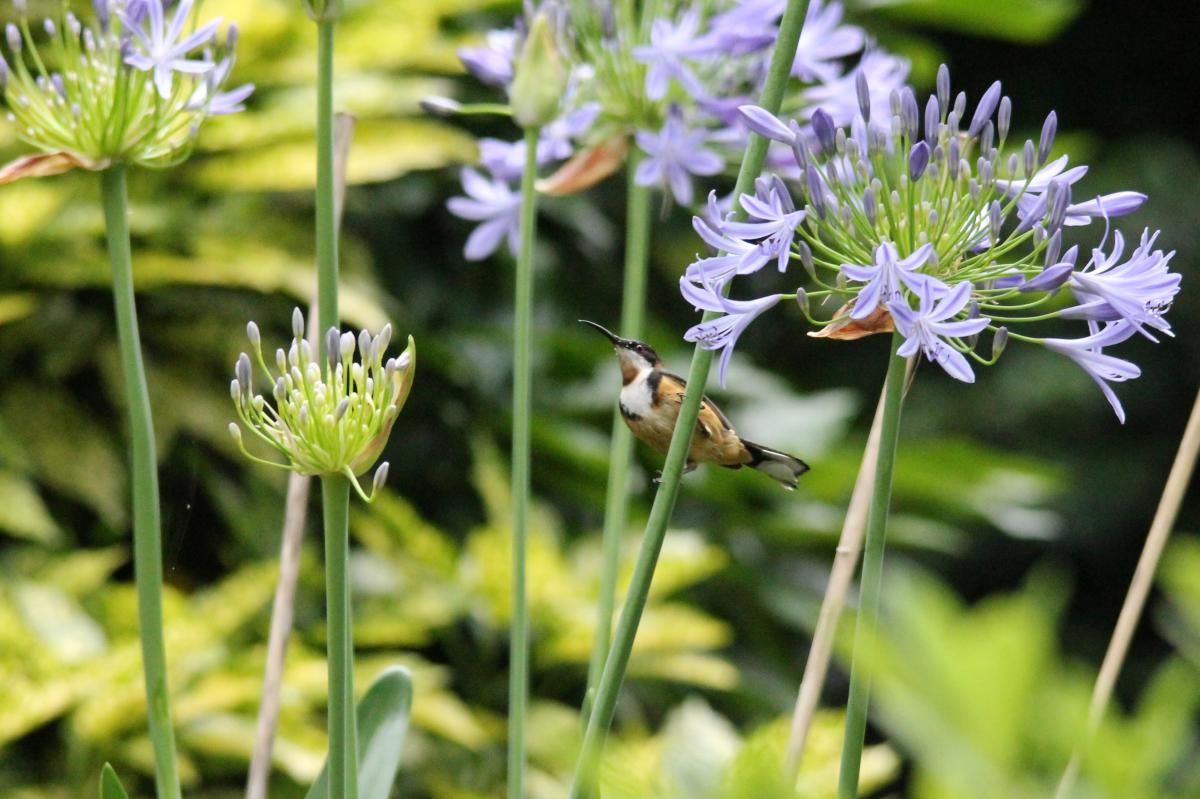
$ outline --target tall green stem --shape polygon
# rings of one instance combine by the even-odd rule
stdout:
[[[530,421],[531,369],[530,365],[534,251],[536,232],[536,178],[539,129],[533,126],[525,130],[525,161],[521,184],[520,240],[515,279],[513,408],[511,469],[513,512],[512,547],[512,619],[510,649],[510,681],[508,735],[508,799],[523,799],[525,756],[524,731],[529,679],[529,628],[526,591],[526,561],[528,510],[530,483]]]
[[[133,282],[131,247],[129,234],[125,168],[119,165],[102,172],[102,191],[120,352],[127,404],[129,409],[135,576],[149,727],[155,759],[156,795],[161,799],[179,799],[180,793],[173,728],[171,724],[162,613],[162,557],[160,503],[154,435],[148,389],[141,352]]]
[[[330,785],[335,793],[353,799],[357,798],[357,741],[353,681],[353,651],[351,593],[346,565],[348,542],[340,548],[340,562],[331,562],[328,557],[339,554],[329,548],[330,535],[346,539],[346,522],[342,522],[341,533],[331,532],[330,513],[340,509],[344,517],[349,500],[349,482],[340,476],[322,477],[322,492],[326,523],[327,617],[330,633],[327,645],[330,664],[329,688]],[[318,290],[319,346],[324,344],[324,332],[340,325],[338,294],[339,271],[335,189],[335,155],[333,97],[333,60],[335,40],[335,23],[331,20],[318,22],[317,136],[317,176],[315,198],[315,218]],[[334,767],[335,753],[341,764],[341,779]],[[334,637],[335,624],[342,634]]]
[[[325,330],[339,325],[338,286],[338,255],[335,210],[333,112],[333,61],[335,25],[333,21],[318,22],[317,142],[317,178],[315,200],[315,218],[319,315],[318,336],[323,346]]]
[[[651,582],[673,508],[713,356],[712,352],[697,346],[694,352],[688,378],[689,388],[682,403],[627,595],[611,648],[597,687],[570,793],[571,799],[593,793],[595,768],[611,724],[620,688],[627,668],[638,626],[647,601]],[[773,114],[779,111],[808,6],[808,0],[788,0],[772,55],[759,105]],[[754,133],[750,139],[735,185],[734,197],[739,197],[750,190],[762,170],[768,144],[766,139]],[[736,218],[744,218],[744,209],[735,201]]]
[[[614,408],[602,545],[602,562],[596,630],[589,668],[584,710],[585,724],[594,696],[595,687],[608,653],[612,627],[621,538],[626,526],[628,498],[628,472],[634,446],[634,439],[618,408]],[[636,184],[635,174],[639,158],[631,157],[628,165],[625,263],[620,335],[639,340],[643,335],[651,221],[651,188]]]
[[[347,579],[349,483],[345,477],[327,474],[321,478],[325,542],[327,642],[328,660],[328,728],[329,744],[328,767],[330,794],[333,799],[343,799],[356,793],[357,776],[349,749],[349,726],[353,703],[347,691],[352,661],[349,621],[349,596]]]
[[[865,733],[870,685],[870,668],[863,665],[863,658],[869,656],[874,647],[881,590],[886,531],[905,382],[905,360],[895,353],[904,339],[897,332],[893,338],[886,380],[880,441],[864,548],[859,606],[855,628],[855,637],[838,792],[838,799],[856,799]]]

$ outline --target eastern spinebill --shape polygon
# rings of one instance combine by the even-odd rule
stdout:
[[[686,388],[686,380],[664,370],[662,361],[653,349],[643,342],[619,337],[595,322],[579,320],[603,333],[611,341],[619,361],[623,382],[619,398],[619,408],[622,416],[635,436],[663,455],[668,450]],[[797,458],[741,438],[725,415],[708,397],[703,397],[696,425],[689,448],[686,471],[691,471],[701,463],[713,463],[733,470],[747,466],[768,475],[790,490],[795,489],[799,477],[810,468]]]

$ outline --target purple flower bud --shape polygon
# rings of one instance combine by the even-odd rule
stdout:
[[[336,407],[333,415],[335,422],[339,421],[344,417],[349,405],[349,398],[343,398]]]
[[[1047,226],[1051,230],[1057,230],[1062,224],[1065,218],[1067,208],[1070,203],[1072,190],[1069,182],[1062,180],[1056,180],[1051,183],[1048,193],[1052,195],[1048,203],[1050,209]]]
[[[823,217],[825,208],[823,183],[815,166],[809,163],[805,171],[809,203],[819,216]]]
[[[13,5],[15,10],[20,17],[24,18],[27,13],[27,4],[26,0],[13,0]]]
[[[961,91],[956,95],[953,107],[953,111],[960,121],[964,118],[967,102],[967,97],[966,93]]]
[[[109,4],[109,0],[93,0],[94,11],[101,30],[108,31],[110,9]]]
[[[238,379],[234,378],[230,384],[230,396],[235,403],[240,404],[242,397],[241,385]]]
[[[993,246],[1000,241],[1001,229],[1003,220],[1000,203],[996,200],[993,200],[989,207],[988,219],[989,221],[989,230]]]
[[[1047,292],[1058,288],[1068,280],[1074,269],[1074,263],[1061,262],[1047,267],[1038,275],[1022,284],[1018,290],[1023,293],[1040,292]]]
[[[6,87],[9,74],[9,67],[7,62],[4,58],[2,54],[0,54],[0,92],[2,92]]]
[[[8,23],[5,28],[6,36],[9,47],[14,55],[20,55],[22,47],[22,37],[20,32],[16,25],[12,23]]]
[[[949,108],[950,90],[950,77],[947,65],[943,63],[938,67],[936,82],[936,94],[940,107],[945,108]]]
[[[957,111],[951,110],[947,117],[946,124],[951,134],[956,136],[959,132],[959,125],[961,116]]]
[[[337,346],[337,350],[340,356],[344,360],[350,360],[353,356],[355,345],[355,337],[353,333],[347,332],[340,335]]]
[[[373,477],[372,497],[383,487],[386,482],[389,470],[389,463],[385,461],[380,464],[376,470]]]
[[[1049,154],[1056,134],[1057,126],[1057,117],[1055,112],[1051,111],[1046,118],[1041,131],[1038,148],[1038,164],[1040,165],[1046,162]]]
[[[1000,356],[1006,347],[1009,337],[1007,327],[1001,326],[996,331],[993,338],[992,347],[992,359],[995,360]]]
[[[914,141],[919,137],[920,111],[913,90],[905,85],[900,94],[901,106],[901,114],[909,140]]]
[[[924,173],[929,163],[930,157],[930,149],[927,143],[922,140],[911,148],[909,160],[909,174],[910,180],[915,181],[919,180]]]
[[[947,167],[949,175],[952,180],[956,180],[958,174],[960,158],[960,147],[958,137],[954,137],[949,140],[947,152]]]
[[[366,329],[362,329],[359,334],[358,340],[360,356],[365,359],[368,355],[370,351],[371,341],[370,333]]]
[[[295,306],[292,316],[292,326],[293,338],[298,341],[304,339],[304,319],[303,314],[299,308]]]
[[[977,106],[968,131],[969,135],[976,136],[982,130],[984,123],[990,120],[995,111],[1001,95],[1002,90],[1001,81],[994,81],[984,93]]]
[[[809,316],[810,310],[809,298],[805,289],[801,287],[796,290],[796,301],[802,312],[806,317]]]
[[[226,37],[226,41],[225,45],[226,49],[230,51],[234,50],[239,38],[239,29],[236,23],[231,23],[228,27]]]
[[[889,108],[891,116],[896,117],[901,116],[901,102],[898,88],[892,88],[889,93]]]
[[[871,105],[869,87],[864,69],[858,69],[855,80],[857,99],[861,115],[864,121],[869,123],[870,119]]]
[[[993,144],[995,132],[994,124],[989,119],[984,125],[980,134],[980,153],[989,153],[993,148]]]
[[[243,352],[238,357],[235,367],[235,376],[247,393],[252,393],[252,373],[250,360],[247,354]]]
[[[324,351],[331,368],[336,365],[338,357],[338,351],[341,334],[337,327],[330,327],[325,334],[324,343]]]
[[[754,105],[741,105],[738,110],[749,129],[768,139],[790,144],[794,141],[794,133],[778,117],[762,108]]]
[[[1035,149],[1032,141],[1027,139],[1024,146],[1023,153],[1023,159],[1024,173],[1026,177],[1030,177],[1034,174],[1035,164]]]
[[[53,20],[47,17],[44,21],[44,28],[48,36],[54,38],[57,34],[57,28]]]
[[[863,210],[869,222],[872,226],[876,225],[877,214],[875,193],[872,188],[868,187],[863,191]]]
[[[973,201],[978,201],[981,195],[981,188],[979,182],[973,177],[969,179],[968,186],[969,194]]]
[[[251,344],[256,350],[260,348],[261,344],[261,337],[259,329],[256,323],[252,321],[249,321],[246,326],[247,336]]]
[[[815,265],[810,247],[804,240],[800,240],[797,245],[797,250],[802,266],[811,278],[815,279]]]
[[[823,109],[818,108],[812,115],[811,124],[823,152],[829,154],[834,150],[836,129],[832,117]]]
[[[1047,267],[1058,261],[1062,243],[1062,230],[1060,229],[1055,231],[1053,235],[1047,240],[1047,248],[1045,252],[1044,263]]]
[[[1000,101],[997,118],[997,127],[1000,141],[1002,142],[1006,139],[1010,129],[1012,112],[1012,105],[1011,100],[1008,96],[1004,96]]]
[[[926,105],[924,122],[925,128],[925,140],[932,145],[937,141],[938,128],[940,120],[940,108],[938,100],[936,96],[931,95],[928,100]]]
[[[282,400],[286,395],[286,380],[281,376],[276,379],[274,390],[274,396],[277,401]]]

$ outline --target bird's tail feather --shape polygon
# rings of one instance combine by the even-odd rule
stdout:
[[[785,453],[757,444],[743,440],[743,444],[751,457],[751,461],[747,465],[777,480],[784,488],[791,490],[795,489],[798,483],[798,478],[809,470],[809,466],[799,459]]]

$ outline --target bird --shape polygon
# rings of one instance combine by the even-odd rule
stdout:
[[[668,450],[686,388],[684,379],[663,369],[663,362],[653,348],[644,342],[622,338],[597,323],[587,320],[578,320],[604,334],[611,341],[619,361],[623,382],[619,397],[619,411],[634,436],[664,455]],[[789,454],[746,440],[739,435],[729,420],[713,401],[706,396],[702,400],[696,425],[689,448],[685,473],[694,470],[701,463],[712,463],[735,470],[745,466],[761,472],[776,480],[787,490],[796,489],[799,477],[810,469],[805,462]]]

